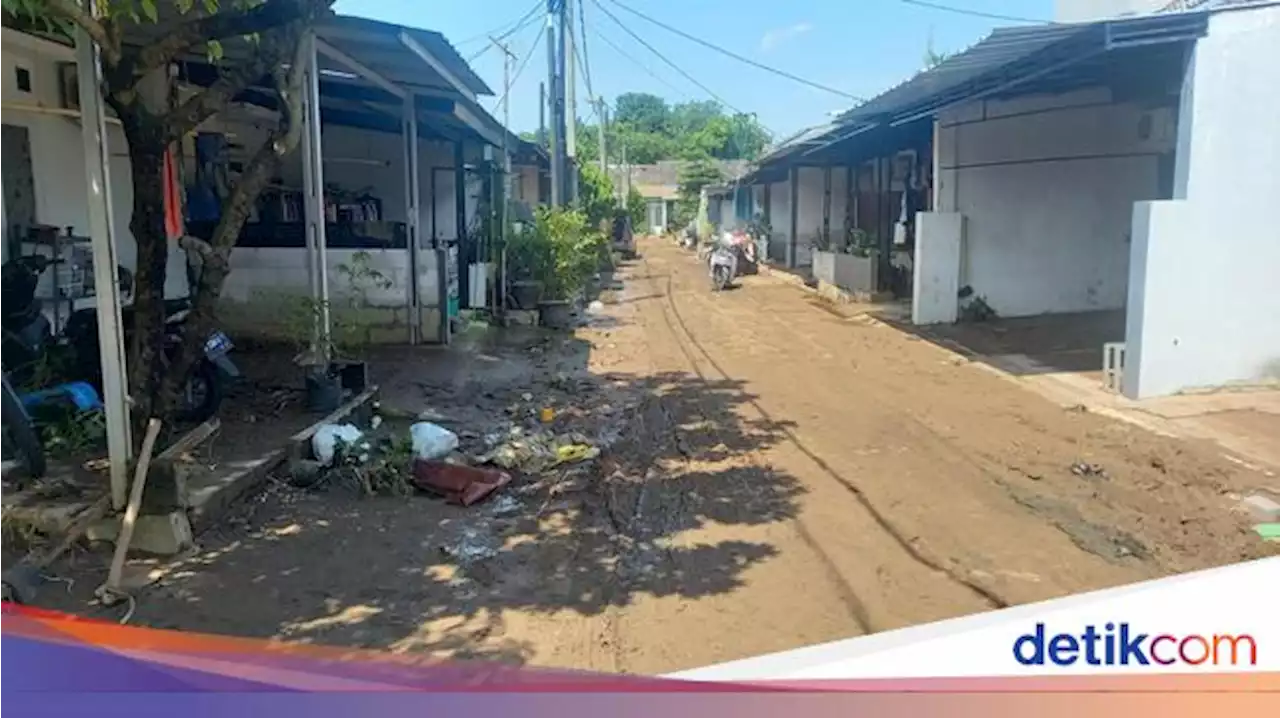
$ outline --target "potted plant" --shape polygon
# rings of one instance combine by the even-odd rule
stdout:
[[[535,224],[535,233],[546,247],[547,259],[543,281],[545,295],[539,306],[543,325],[554,328],[568,328],[571,324],[574,311],[574,305],[595,273],[602,246],[608,242],[600,231],[590,228],[583,214],[574,210],[541,208]]]
[[[337,410],[346,391],[357,393],[369,386],[367,348],[372,342],[373,325],[365,316],[371,305],[369,293],[376,289],[386,290],[392,286],[391,280],[372,266],[369,252],[360,251],[353,254],[350,260],[339,265],[338,272],[346,280],[338,301],[325,301],[309,297],[294,297],[285,315],[286,329],[299,348],[294,362],[302,369],[308,407],[319,414]],[[316,330],[327,318],[330,330],[326,339],[317,335]]]
[[[516,309],[527,310],[536,309],[543,295],[544,287],[541,277],[545,276],[549,259],[549,248],[543,238],[539,235],[536,225],[517,223],[510,232],[505,250],[506,272],[508,283],[508,294]]]
[[[849,292],[874,293],[878,290],[877,249],[876,236],[861,229],[851,228],[840,243],[829,242],[815,245],[813,272],[816,279]]]

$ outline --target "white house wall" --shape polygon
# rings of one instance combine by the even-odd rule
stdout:
[[[769,195],[769,210],[770,238],[769,257],[775,261],[782,261],[787,255],[787,247],[790,241],[791,224],[790,203],[790,185],[788,181],[783,181],[770,184]]]
[[[795,265],[800,267],[812,265],[813,244],[820,235],[822,229],[824,184],[824,169],[819,167],[802,167],[797,171],[798,187],[796,229],[797,233]]]
[[[1280,293],[1275,286],[1280,272],[1280,228],[1274,208],[1280,191],[1280,139],[1275,118],[1280,116],[1280,63],[1276,63],[1276,48],[1280,46],[1280,5],[1213,14],[1207,35],[1196,44],[1183,87],[1174,200],[1143,205],[1135,215],[1133,273],[1126,336],[1125,393],[1135,399],[1233,383],[1256,383],[1280,379]]]
[[[86,168],[81,126],[78,118],[19,109],[15,105],[61,109],[57,69],[59,62],[74,62],[74,52],[71,48],[4,28],[3,37],[3,123],[27,128],[30,140],[36,211],[35,222],[61,228],[72,227],[75,234],[86,237],[89,231]],[[122,128],[109,119],[106,132],[110,159],[108,176],[118,262],[131,270],[136,269],[136,243],[129,227],[132,214],[131,166]],[[167,298],[187,295],[184,253],[175,246],[171,249],[165,291]],[[31,93],[18,89],[16,74],[17,67],[25,68],[31,75]]]
[[[1171,151],[1174,137],[1172,111],[1150,111],[1136,105],[1113,103],[1106,89],[1055,96],[1036,96],[1007,101],[979,101],[939,116],[938,149],[938,211],[963,213],[966,233],[960,284],[969,286],[1003,317],[1111,309],[1125,306],[1133,202],[1158,198],[1160,153]],[[1145,139],[1139,129],[1150,126]]]

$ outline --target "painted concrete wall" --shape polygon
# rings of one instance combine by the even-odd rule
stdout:
[[[1174,140],[1173,113],[1170,109],[1151,110],[1131,104],[1113,103],[1106,89],[1055,96],[1035,96],[1005,101],[980,101],[946,113],[939,118],[937,211],[965,214],[966,230],[961,286],[968,285],[1003,317],[1123,308],[1127,289],[1130,228],[1133,202],[1159,198],[1160,153],[1171,152]]]
[[[86,237],[89,232],[86,171],[81,126],[77,118],[9,108],[13,105],[61,108],[57,69],[58,62],[74,62],[74,51],[70,48],[4,28],[2,65],[3,123],[27,128],[30,140],[36,205],[36,222],[62,228],[73,227],[76,234]],[[133,202],[127,146],[119,123],[107,122],[107,137],[110,159],[108,170],[118,262],[129,269],[136,268],[136,244],[129,228]],[[185,254],[175,247],[171,251],[166,287],[166,297],[186,296]],[[17,87],[16,70],[20,66],[31,74],[31,92],[23,92]]]
[[[769,212],[771,231],[769,245],[769,258],[775,261],[780,261],[786,257],[786,248],[789,244],[791,228],[790,221],[790,184],[786,181],[771,184],[769,192],[769,199],[770,203]]]
[[[1126,343],[1128,353],[1123,392],[1136,399],[1231,383],[1252,383],[1280,379],[1280,295],[1275,286],[1280,267],[1280,230],[1270,209],[1280,195],[1280,135],[1275,122],[1260,119],[1280,117],[1280,70],[1275,48],[1280,46],[1280,6],[1213,15],[1207,36],[1198,42],[1185,78],[1179,132],[1176,200],[1141,205],[1133,218],[1134,242]]]
[[[824,169],[816,167],[800,167],[798,173],[798,190],[796,228],[797,232],[795,266],[806,267],[811,265],[814,242],[818,240],[822,229],[822,216],[824,185]]]
[[[285,248],[240,248],[232,254],[232,271],[225,282],[219,315],[228,330],[238,335],[287,335],[291,329],[291,318],[307,306],[299,300],[310,295],[305,250]],[[378,271],[391,282],[388,288],[367,288],[368,309],[360,312],[363,321],[373,326],[378,340],[402,342],[408,339],[408,251],[399,249],[367,250],[369,268]],[[423,251],[419,271],[419,284],[424,305],[423,336],[430,342],[437,336],[438,278],[435,252]],[[349,278],[339,267],[345,263],[349,265],[358,250],[330,249],[326,256],[334,315],[341,318],[354,314],[347,300],[352,294]]]
[[[1054,22],[1085,22],[1129,15],[1138,15],[1150,13],[1161,9],[1171,4],[1171,0],[1054,0]]]
[[[918,324],[955,323],[958,312],[957,294],[960,288],[959,279],[965,228],[965,215],[953,212],[919,212],[917,216],[917,234],[913,265],[912,298],[912,323]]]

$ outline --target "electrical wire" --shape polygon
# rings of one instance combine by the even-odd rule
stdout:
[[[541,43],[546,33],[547,28],[544,24],[520,64],[515,74],[511,79],[502,96],[499,97],[495,107],[501,107],[503,103],[507,101],[507,97],[527,66],[530,60]]]
[[[613,4],[623,10],[659,27],[728,57],[795,82],[858,102],[864,102],[866,99],[851,94],[764,64],[728,50],[649,16],[624,4],[618,0],[608,0]],[[599,7],[599,0],[594,0]]]
[[[529,24],[541,18],[541,15],[531,13],[524,16],[516,26],[496,37],[489,37],[489,45],[485,45],[484,49],[478,50],[467,59],[467,64],[470,64],[479,59],[487,52],[494,49],[493,40],[500,42],[531,25]]]
[[[533,6],[514,22],[515,27],[510,27],[514,24],[512,22],[504,23],[496,28],[467,38],[458,42],[458,46],[470,44],[479,40],[487,40],[495,34],[503,30],[503,28],[510,28],[502,35],[498,39],[503,39],[513,33],[531,17],[537,14],[539,10],[543,8],[543,4],[542,0],[535,0]]]
[[[598,38],[620,55],[629,61],[654,79],[682,97],[689,98],[691,94],[655,72],[645,64],[623,49],[606,35],[600,31],[598,27],[592,27]]]
[[[903,3],[958,14],[991,19],[1023,23],[1042,24],[1052,24],[1044,20],[993,13],[923,0],[899,0]]]
[[[587,42],[586,22],[585,9],[586,4],[585,0],[579,0],[578,4],[579,18],[579,35],[582,43],[574,43],[575,54],[578,50],[579,44],[581,45],[581,61],[584,71],[584,78],[589,97],[592,97],[592,105],[594,109],[596,97],[592,85]]]
[[[722,105],[740,114],[747,114],[731,104],[704,84],[700,82],[677,64],[669,59],[628,27],[615,15],[598,0],[593,0],[597,7],[626,33],[690,82],[698,87]]]

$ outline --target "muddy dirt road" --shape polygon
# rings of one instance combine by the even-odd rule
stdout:
[[[882,324],[841,316],[781,280],[748,276],[739,290],[714,295],[692,257],[665,243],[650,242],[630,281],[627,317],[642,329],[645,345],[617,359],[627,370],[691,374],[708,383],[736,382],[746,399],[734,409],[740,426],[758,426],[756,446],[685,456],[683,471],[748,483],[782,515],[770,522],[747,504],[726,521],[715,515],[674,540],[680,546],[714,546],[736,541],[768,548],[769,557],[743,572],[737,590],[693,600],[641,596],[619,619],[620,669],[660,670],[918,623],[1242,560],[1265,550],[1230,510],[1230,492],[1262,479],[1219,459],[1212,450],[1158,437],[1126,424],[1061,408],[923,341]],[[730,442],[737,429],[723,423],[705,429]],[[679,427],[698,417],[682,416],[672,420]]]
[[[593,468],[549,477],[522,477],[499,501],[465,510],[422,498],[363,499],[277,487],[252,502],[232,527],[202,539],[202,551],[139,599],[135,622],[183,629],[613,671],[656,674],[1248,559],[1267,550],[1231,511],[1231,494],[1266,480],[1220,459],[1212,449],[1155,436],[1129,425],[1062,408],[902,331],[816,306],[808,294],[773,277],[747,277],[739,289],[714,294],[694,257],[665,242],[649,240],[591,325],[560,345],[489,347],[478,358],[449,363],[407,354],[389,381],[385,400],[413,402],[422,392],[446,413],[502,414],[504,406],[551,396],[584,431],[614,426],[619,436]]]

